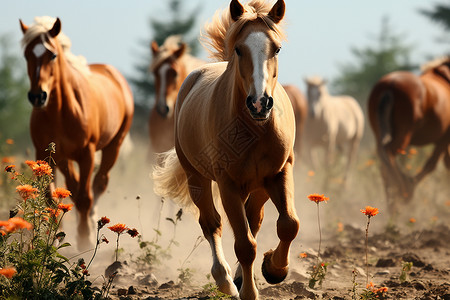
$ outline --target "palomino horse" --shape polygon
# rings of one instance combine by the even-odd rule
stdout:
[[[450,155],[449,151],[450,133],[450,57],[429,63],[424,69],[424,71],[420,76],[407,72],[401,71],[393,72],[381,78],[372,89],[368,104],[368,110],[371,127],[375,135],[380,163],[381,172],[384,182],[386,195],[391,209],[396,212],[396,198],[400,198],[404,201],[410,201],[416,186],[427,174],[434,170],[440,157],[444,155],[446,167],[450,169]],[[423,146],[429,144],[435,144],[434,151],[425,164],[421,171],[413,176],[408,175],[403,172],[396,160],[397,154],[403,153],[409,145]]]
[[[158,153],[167,151],[174,146],[174,116],[173,112],[178,92],[187,75],[196,68],[205,63],[205,62],[190,55],[187,51],[187,44],[181,41],[180,36],[169,36],[160,48],[155,40],[151,44],[151,49],[153,58],[151,63],[149,69],[153,74],[155,79],[156,92],[155,103],[151,111],[149,121],[149,130],[151,145],[153,152]]]
[[[32,139],[36,152],[36,158],[42,160],[48,155],[45,150],[50,142],[56,142],[56,153],[54,157],[57,166],[65,177],[67,187],[72,193],[74,202],[79,214],[78,234],[79,248],[89,246],[90,223],[89,218],[93,204],[106,189],[109,178],[109,172],[118,157],[120,147],[131,125],[134,108],[132,94],[124,77],[114,67],[97,64],[88,66],[82,57],[75,57],[70,51],[70,40],[62,33],[60,20],[48,17],[35,18],[35,24],[28,26],[19,21],[24,35],[22,40],[31,88],[27,96],[33,107],[30,125]],[[94,167],[94,155],[97,150],[102,150],[101,163],[93,182],[93,195],[91,189],[91,177]],[[73,160],[79,164],[79,173],[75,170]]]
[[[293,107],[295,117],[296,125],[296,134],[294,148],[297,160],[298,165],[298,159],[300,156],[302,145],[301,145],[305,123],[307,116],[308,108],[308,104],[306,99],[304,95],[300,90],[300,89],[293,85],[283,85],[283,87],[289,97],[290,100]]]
[[[355,99],[349,96],[331,96],[328,91],[325,80],[318,76],[314,76],[305,79],[307,87],[307,94],[309,111],[306,123],[305,136],[305,146],[308,147],[306,154],[313,166],[318,164],[316,164],[312,155],[313,148],[317,146],[324,147],[326,152],[325,160],[327,168],[331,165],[334,159],[336,148],[348,146],[347,160],[346,169],[344,173],[343,183],[346,184],[349,172],[355,160],[364,129],[364,117],[361,107]]]
[[[279,212],[277,231],[280,240],[276,249],[265,253],[262,271],[268,283],[279,283],[287,276],[289,248],[299,229],[299,222],[294,205],[294,190],[292,166],[294,161],[295,120],[291,103],[282,86],[277,82],[278,72],[278,56],[283,35],[279,23],[285,14],[285,2],[280,0],[272,7],[260,0],[254,0],[243,6],[236,0],[232,0],[228,10],[216,15],[211,23],[205,29],[205,35],[212,49],[212,57],[222,62],[204,65],[189,75],[180,90],[175,111],[175,148],[168,152],[161,167],[157,167],[154,172],[156,192],[168,198],[196,205],[199,211],[199,223],[211,247],[213,259],[212,274],[220,291],[242,299],[257,299],[258,293],[254,279],[253,265],[256,255],[256,239],[263,217],[263,207],[269,196]],[[222,204],[235,236],[234,248],[239,264],[234,285],[230,268],[225,259],[221,243],[222,227],[221,217],[214,206],[211,181],[217,182]]]

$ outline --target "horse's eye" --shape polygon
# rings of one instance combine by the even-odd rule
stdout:
[[[57,56],[57,54],[55,53],[53,53],[51,59],[51,60],[55,60]]]
[[[235,48],[235,51],[238,56],[241,56],[241,51],[237,48]]]
[[[281,49],[281,47],[279,47],[275,52],[275,54],[279,54],[279,53]]]

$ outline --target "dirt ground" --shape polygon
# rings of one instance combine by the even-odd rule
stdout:
[[[420,184],[412,201],[404,205],[398,218],[390,219],[375,157],[370,150],[361,153],[347,189],[342,184],[339,171],[342,167],[339,161],[334,169],[317,171],[313,174],[307,166],[299,163],[295,168],[295,195],[296,207],[301,223],[300,231],[291,248],[290,271],[285,281],[276,285],[267,284],[260,271],[263,253],[277,245],[276,226],[277,213],[271,203],[267,203],[264,222],[257,238],[258,252],[255,264],[255,275],[261,299],[357,299],[366,287],[365,234],[367,218],[359,211],[367,205],[379,208],[380,213],[371,219],[368,238],[369,280],[377,287],[388,287],[385,299],[450,299],[450,187],[448,183],[449,173],[442,166]],[[146,143],[135,143],[132,154],[123,156],[112,173],[107,193],[98,201],[97,217],[106,216],[111,219],[111,224],[124,223],[128,226],[137,228],[143,241],[155,241],[156,229],[160,234],[156,243],[160,262],[150,265],[141,260],[144,249],[139,249],[137,238],[133,239],[127,235],[121,236],[119,258],[122,266],[112,284],[109,295],[111,299],[221,299],[216,293],[210,273],[212,259],[209,246],[205,240],[193,249],[198,237],[202,236],[200,227],[192,215],[184,213],[176,225],[165,218],[174,218],[179,208],[168,202],[163,203],[153,192],[149,173],[151,168],[146,159]],[[331,200],[320,204],[320,213],[322,233],[321,256],[324,262],[329,263],[328,270],[322,286],[312,289],[308,287],[311,267],[315,263],[319,242],[317,205],[306,198],[311,193],[325,194]],[[105,271],[114,261],[115,235],[107,229],[101,230],[111,243],[101,245],[90,269],[90,280],[100,289],[105,281]],[[232,269],[236,269],[236,260],[233,250],[233,235],[225,219],[223,240],[225,255]],[[74,239],[75,214],[71,214],[64,225],[69,241]],[[413,266],[406,281],[401,281],[402,262],[412,262]],[[331,181],[324,185],[324,174],[331,174]],[[81,255],[88,261],[92,255],[92,250]],[[180,280],[181,273],[188,275],[184,281]],[[306,253],[306,258],[299,257],[301,253]],[[358,275],[353,279],[354,269]]]

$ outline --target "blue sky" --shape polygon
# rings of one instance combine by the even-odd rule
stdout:
[[[284,43],[280,58],[280,73],[279,78],[282,83],[293,83],[303,89],[302,77],[315,74],[331,79],[339,74],[339,65],[350,63],[353,58],[350,49],[354,47],[360,48],[373,44],[373,37],[379,33],[383,16],[388,16],[394,32],[404,35],[406,42],[414,47],[412,58],[414,62],[423,63],[431,56],[444,55],[449,46],[437,43],[436,39],[443,36],[444,30],[417,12],[419,8],[431,8],[437,1],[409,0],[313,0],[285,0],[287,8],[286,15],[286,29],[288,41]],[[35,16],[49,15],[61,18],[63,30],[72,41],[72,52],[77,55],[84,55],[90,63],[99,62],[114,65],[126,75],[132,75],[136,64],[141,62],[140,58],[147,49],[142,45],[142,41],[150,40],[151,34],[149,23],[150,18],[163,19],[167,12],[167,1],[145,0],[120,1],[102,0],[66,0],[62,1],[46,0],[33,1],[16,0],[3,1],[0,12],[0,34],[9,33],[13,37],[17,52],[21,54],[19,43],[22,35],[19,25],[19,18],[29,25]],[[229,0],[191,0],[183,2],[189,13],[200,6],[198,29],[220,8],[225,8],[229,5]],[[206,59],[206,52],[201,54]]]

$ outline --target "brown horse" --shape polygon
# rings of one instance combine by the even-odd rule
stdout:
[[[406,201],[410,201],[416,186],[427,174],[434,170],[440,157],[444,155],[447,168],[450,167],[449,143],[450,139],[450,59],[446,58],[430,64],[420,76],[407,72],[400,71],[391,73],[381,78],[373,88],[368,103],[368,109],[371,126],[376,138],[378,154],[380,158],[381,171],[389,204],[394,212],[398,209],[395,206],[397,202],[395,198],[399,197]],[[401,170],[396,158],[399,153],[403,153],[409,145],[423,146],[428,144],[435,144],[434,151],[425,164],[421,171],[413,176],[407,175]]]
[[[299,88],[294,85],[282,85],[287,94],[291,102],[293,109],[295,117],[296,125],[296,134],[294,148],[296,156],[297,163],[300,156],[302,144],[303,133],[308,110],[308,104],[306,98]]]
[[[70,51],[70,40],[62,33],[60,20],[48,17],[35,18],[35,24],[28,26],[19,21],[24,35],[22,40],[31,88],[27,96],[33,107],[30,125],[32,139],[36,152],[36,158],[42,160],[48,155],[45,150],[50,142],[56,142],[56,153],[54,157],[57,166],[65,177],[67,187],[72,193],[74,202],[79,214],[78,235],[79,247],[89,246],[90,223],[88,218],[94,203],[105,190],[109,179],[109,172],[118,157],[120,147],[131,125],[134,108],[132,94],[124,77],[114,67],[97,64],[88,66],[82,57],[75,57]],[[91,189],[91,177],[94,167],[94,155],[97,150],[102,150],[101,163],[93,182],[93,195]],[[79,175],[72,162],[77,161],[79,168]]]
[[[195,205],[199,211],[199,223],[211,247],[213,259],[212,274],[220,291],[242,299],[257,299],[258,293],[254,279],[253,265],[256,255],[256,239],[264,214],[263,206],[270,197],[279,213],[277,232],[280,240],[276,249],[265,253],[262,268],[263,274],[269,283],[279,283],[287,276],[289,251],[292,240],[296,237],[299,227],[299,222],[294,205],[294,190],[292,166],[294,161],[295,120],[291,103],[282,86],[277,82],[278,72],[278,59],[283,33],[279,25],[285,13],[285,2],[278,0],[272,7],[261,0],[254,0],[243,6],[236,0],[232,0],[228,10],[216,15],[212,22],[205,29],[205,36],[213,49],[212,54],[219,62],[205,65],[189,75],[180,90],[175,111],[175,148],[168,152],[161,167],[157,167],[154,172],[156,192],[168,198]],[[222,226],[221,218],[214,205],[211,181],[217,182],[222,204],[235,236],[234,248],[239,264],[234,285],[230,268],[224,257],[221,244]]]
[[[155,104],[151,111],[149,121],[149,131],[152,151],[158,153],[167,151],[174,146],[174,115],[173,113],[178,92],[183,82],[190,72],[206,62],[191,56],[188,52],[188,48],[186,43],[182,42],[180,36],[169,36],[160,48],[155,40],[151,44],[152,60],[149,69],[154,74],[156,91]]]

